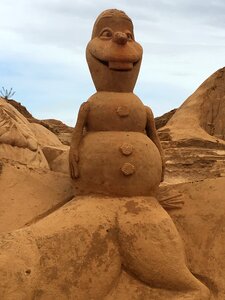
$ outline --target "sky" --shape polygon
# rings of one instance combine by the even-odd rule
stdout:
[[[225,0],[119,0],[109,1],[103,0],[0,0],[0,87],[11,88],[16,92],[13,98],[27,107],[34,117],[41,119],[59,119],[69,125],[74,126],[79,106],[91,96],[95,91],[85,58],[85,48],[90,39],[93,25],[96,18],[104,9],[115,8],[123,10],[133,19],[136,40],[142,45],[144,51],[141,69],[134,92],[144,103],[152,108],[155,116],[159,116],[168,111],[181,105],[189,95],[191,95],[204,80],[217,70],[225,66]]]

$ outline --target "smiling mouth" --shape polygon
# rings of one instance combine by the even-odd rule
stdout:
[[[138,63],[138,61],[134,62],[127,62],[123,61],[125,62],[113,61],[107,61],[101,60],[95,57],[95,59],[96,59],[102,64],[106,66],[111,70],[122,71],[128,71],[132,70],[134,66]]]

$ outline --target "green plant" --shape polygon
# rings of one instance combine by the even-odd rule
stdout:
[[[12,88],[9,89],[11,90],[8,90],[3,87],[2,86],[2,90],[0,92],[1,96],[5,99],[9,99],[11,97],[15,94],[15,90],[14,92]]]

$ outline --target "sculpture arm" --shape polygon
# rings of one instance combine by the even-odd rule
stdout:
[[[147,121],[146,124],[146,132],[147,136],[151,139],[158,149],[161,156],[162,164],[162,175],[161,182],[162,182],[164,178],[165,168],[165,162],[164,153],[159,139],[155,125],[154,117],[152,111],[149,107],[146,106]]]
[[[69,160],[70,172],[71,178],[75,179],[79,177],[78,167],[79,155],[79,150],[78,152],[79,145],[83,136],[83,130],[86,124],[89,110],[89,104],[88,102],[84,102],[80,107],[78,115],[76,124],[72,134],[71,144],[69,154]]]

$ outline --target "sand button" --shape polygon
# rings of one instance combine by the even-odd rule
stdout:
[[[133,146],[131,144],[125,143],[120,147],[120,152],[121,150],[122,154],[128,156],[132,154],[133,150]]]
[[[132,175],[135,171],[135,169],[134,165],[133,165],[130,163],[124,163],[124,164],[121,169],[122,173],[126,176]]]
[[[129,114],[129,108],[126,106],[119,106],[117,109],[117,114],[121,117],[127,117]]]

